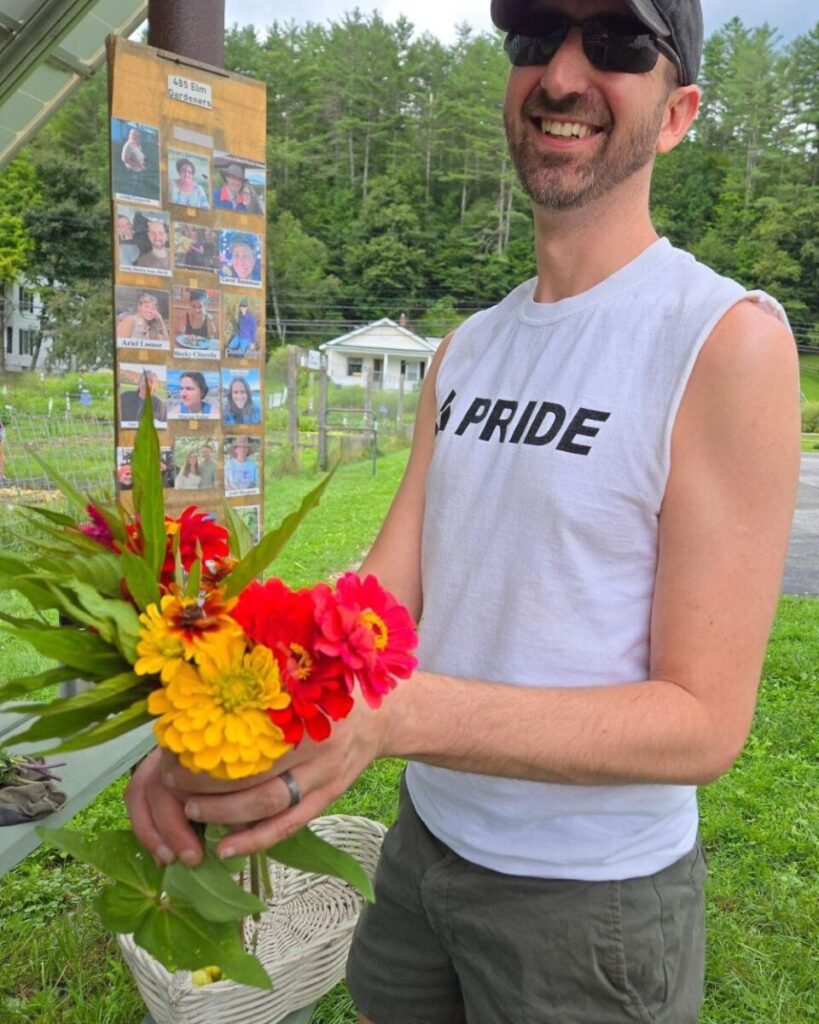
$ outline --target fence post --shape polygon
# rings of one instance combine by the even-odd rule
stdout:
[[[399,378],[399,386],[398,401],[396,415],[398,432],[402,442],[404,437],[404,403],[406,367],[405,361],[401,359]]]
[[[373,381],[374,375],[370,370],[368,366],[365,366],[362,371],[365,376],[365,390],[364,403],[365,424],[369,426],[372,422],[372,403]]]
[[[292,454],[293,466],[298,469],[299,461],[298,400],[298,359],[299,351],[296,346],[288,346],[287,353],[287,387],[289,422],[288,427],[288,439]]]
[[[318,441],[318,460],[320,470],[326,471],[328,467],[328,382],[327,355],[322,355],[319,376],[318,428],[319,432]]]

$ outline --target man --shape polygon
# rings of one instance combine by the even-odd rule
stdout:
[[[226,347],[226,355],[244,357],[251,348],[255,347],[255,343],[257,328],[256,318],[249,310],[249,305],[247,299],[242,299],[239,304],[239,311],[236,322],[235,330]]]
[[[140,374],[137,391],[123,391],[120,396],[120,415],[121,423],[137,423],[141,418],[145,402],[150,393],[151,399],[154,423],[164,423],[167,419],[167,404],[157,396],[160,380],[156,371],[147,370]]]
[[[151,249],[136,260],[134,266],[142,268],[155,270],[170,271],[170,255],[167,246],[168,239],[166,226],[163,221],[156,219],[149,219],[147,227],[147,234]]]
[[[647,210],[653,159],[681,142],[697,111],[702,22],[698,0],[550,0],[548,8],[521,0],[494,0],[492,12],[513,61],[505,101],[505,128],[521,181],[533,202],[538,277],[469,320],[441,346],[424,383],[408,472],[361,572],[372,572],[421,616],[420,669],[374,712],[361,701],[325,744],[303,745],[276,764],[275,773],[234,789],[182,773],[168,756],[150,755],[127,795],[137,835],[162,859],[199,860],[198,843],[184,817],[242,825],[220,844],[221,855],[260,849],[294,832],[344,790],[375,756],[410,758],[398,821],[385,840],[376,882],[377,902],[361,916],[347,977],[364,1022],[375,1024],[606,1024],[631,1021],[695,1024],[702,995],[703,857],[698,845],[695,788],[728,770],[745,741],[780,583],[797,481],[799,416],[795,346],[774,302],[717,276],[656,236]]]
[[[215,189],[213,195],[213,208],[238,212],[247,212],[247,204],[240,192],[245,181],[245,172],[243,167],[234,161],[221,169],[223,185]]]
[[[200,458],[198,466],[200,479],[200,489],[210,489],[216,486],[216,465],[213,456],[213,447],[209,444],[205,444],[200,451]]]

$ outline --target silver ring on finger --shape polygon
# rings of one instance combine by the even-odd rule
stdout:
[[[278,776],[285,784],[289,793],[290,798],[288,807],[291,808],[299,803],[303,797],[299,786],[290,770],[285,770]]]

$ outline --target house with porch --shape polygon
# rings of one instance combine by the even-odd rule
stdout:
[[[365,385],[369,376],[374,387],[394,391],[399,390],[402,372],[404,376],[404,386],[408,390],[418,387],[441,340],[425,338],[412,332],[404,323],[383,318],[370,324],[350,332],[320,346],[320,350],[326,353],[329,379],[342,386]]]

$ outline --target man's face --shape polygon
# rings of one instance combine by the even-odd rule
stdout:
[[[231,174],[225,174],[225,180],[228,188],[232,195],[237,195],[242,186],[244,180]]]
[[[537,205],[557,210],[575,208],[605,195],[648,164],[654,157],[668,93],[664,57],[650,73],[638,74],[599,71],[590,64],[583,51],[581,30],[574,27],[547,66],[511,68],[505,99],[504,118],[510,152],[525,191]],[[623,0],[549,0],[549,7],[578,19],[605,12],[635,17]]]
[[[243,462],[246,460],[248,452],[246,447],[242,445],[235,445],[233,450],[234,452],[234,456],[237,461]]]
[[[200,454],[201,458],[206,462],[209,462],[212,458],[212,448],[205,446],[207,447],[202,448]]]
[[[164,226],[160,221],[150,221],[147,230],[148,237],[151,244],[154,249],[161,249],[165,247],[166,241],[166,234]]]
[[[236,274],[241,279],[248,279],[252,276],[255,262],[253,251],[247,244],[236,244],[232,250],[232,257],[231,261],[232,267]]]
[[[117,225],[118,237],[122,240],[131,240],[133,237],[133,229],[130,221],[128,217],[120,216],[117,219]]]

